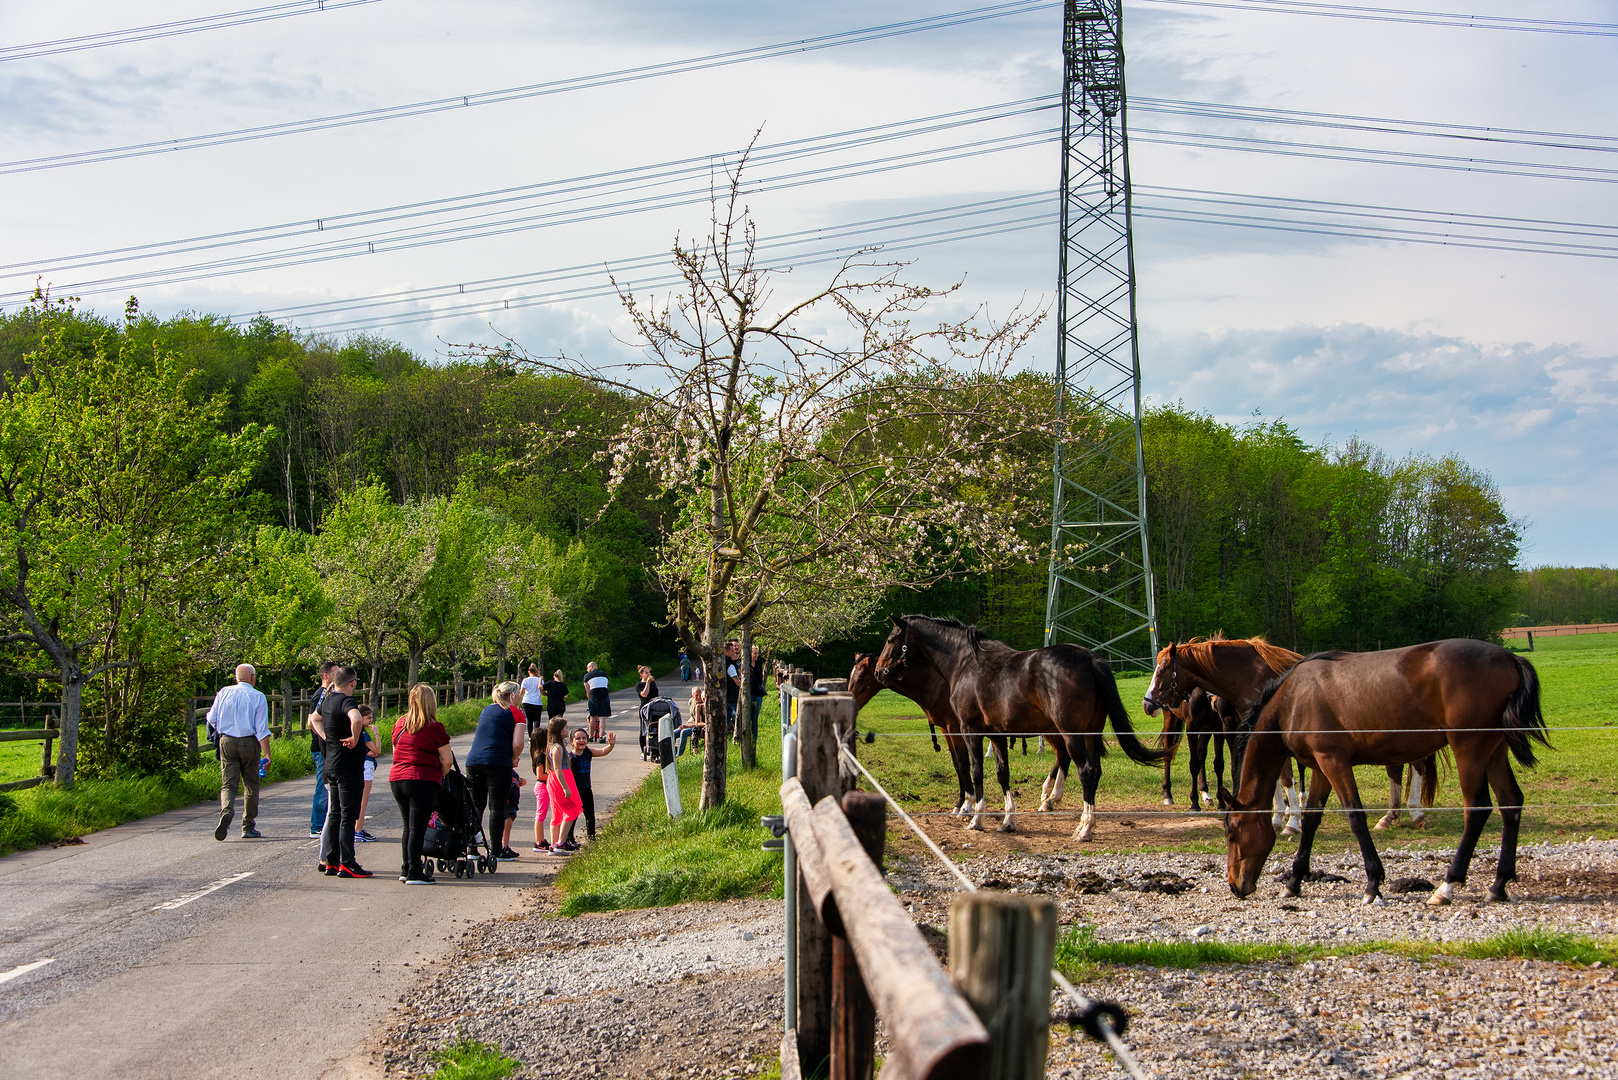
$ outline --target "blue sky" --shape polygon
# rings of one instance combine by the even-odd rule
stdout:
[[[511,283],[472,293],[486,310],[468,311],[457,284],[654,255],[706,223],[698,202],[473,238],[276,267],[273,251],[378,234],[340,226],[340,215],[733,151],[759,129],[770,145],[1052,94],[1059,89],[1059,8],[852,46],[360,126],[0,176],[6,255],[0,291],[108,279],[73,291],[109,313],[133,290],[149,310],[241,314],[446,285],[450,295],[347,312],[301,312],[297,325],[343,334],[357,319],[431,357],[450,343],[513,337],[535,352],[571,351],[601,361],[622,353],[623,320],[612,298],[595,294],[526,306],[538,286]],[[1618,563],[1618,260],[1357,239],[1141,218],[1137,238],[1145,391],[1232,420],[1282,417],[1315,442],[1361,436],[1391,452],[1458,453],[1493,474],[1525,528],[1525,564]],[[1125,5],[1136,181],[1143,206],[1170,206],[1187,190],[1492,217],[1496,233],[1521,218],[1573,223],[1562,240],[1600,248],[1618,221],[1618,143],[1506,134],[1497,129],[1618,137],[1618,38],[1363,22],[1144,1]],[[571,78],[962,10],[966,3],[430,3],[380,1],[275,21],[41,57],[0,59],[0,107],[8,162],[172,139]],[[1057,122],[1048,110],[801,160],[777,173],[993,138],[1025,145],[932,164],[760,192],[749,199],[763,234],[772,235],[1022,195],[1035,217],[1054,206],[1058,150],[1036,134]],[[957,309],[1047,303],[1055,285],[1055,225],[900,252],[929,284],[966,278]],[[34,5],[3,0],[3,47],[215,14],[251,5],[192,3]],[[1337,128],[1174,116],[1144,109],[1147,98],[1495,128],[1493,142]],[[1615,23],[1618,3],[1550,0],[1527,7],[1490,0],[1469,13]],[[1311,158],[1163,144],[1147,131],[1312,143]],[[275,235],[166,253],[141,246],[301,221]],[[246,258],[257,262],[192,270],[156,284],[162,270]],[[1404,165],[1344,161],[1335,147],[1379,154]],[[1029,366],[1051,366],[1049,335],[1029,353]],[[495,207],[422,220],[437,230]],[[1414,227],[1460,235],[1470,219]],[[594,271],[568,285],[600,293]]]

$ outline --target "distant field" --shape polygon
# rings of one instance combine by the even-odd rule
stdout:
[[[1522,842],[1618,837],[1618,804],[1618,793],[1618,633],[1540,639],[1529,658],[1540,674],[1543,706],[1553,749],[1536,746],[1541,763],[1533,770],[1514,767],[1526,796]],[[1101,818],[1093,847],[1108,850],[1183,848],[1198,851],[1224,851],[1224,841],[1217,814],[1188,812],[1187,764],[1183,748],[1174,765],[1175,808],[1161,806],[1161,770],[1133,764],[1114,744],[1105,758],[1097,808],[1127,815]],[[947,811],[953,800],[956,782],[946,753],[934,753],[918,708],[909,700],[885,690],[861,712],[860,729],[879,733],[875,744],[860,744],[859,755],[894,796],[912,811]],[[955,819],[928,817],[938,834],[981,849],[1070,847],[1079,801],[1076,775],[1070,778],[1063,807],[1071,816],[1019,814],[1019,837],[964,833]],[[1435,810],[1425,831],[1403,830],[1376,834],[1379,846],[1450,846],[1459,838],[1462,822],[1459,810]],[[1018,810],[1034,811],[1051,758],[1048,751],[1037,756],[1031,739],[1026,757],[1015,747],[1010,766]],[[1154,746],[1161,721],[1147,718],[1140,709],[1146,678],[1120,678],[1120,690],[1137,730]],[[1384,769],[1366,766],[1356,771],[1361,797],[1378,818],[1387,805],[1388,783]],[[1317,839],[1317,851],[1354,845],[1344,815],[1329,813]],[[1436,806],[1460,806],[1452,769],[1442,775]],[[988,806],[998,809],[1001,800],[991,757],[985,758]],[[1482,843],[1499,843],[1499,816],[1492,815]],[[1594,729],[1556,731],[1559,726]]]

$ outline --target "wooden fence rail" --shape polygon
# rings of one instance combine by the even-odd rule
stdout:
[[[1048,1041],[1050,974],[1056,912],[1047,899],[980,892],[957,897],[951,914],[950,971],[946,972],[882,876],[887,806],[882,796],[856,790],[837,746],[854,749],[855,703],[840,681],[814,684],[797,671],[781,691],[785,745],[794,746],[796,763],[781,785],[782,825],[788,842],[789,950],[789,1027],[781,1044],[781,1080],[797,1080],[824,1071],[829,1080],[871,1080],[877,1015],[884,1019],[891,1049],[881,1071],[881,1080],[1022,1080],[1043,1075]]]

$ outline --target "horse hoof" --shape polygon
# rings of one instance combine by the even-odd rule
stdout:
[[[1299,898],[1301,895],[1301,890],[1300,883],[1295,880],[1288,880],[1283,883],[1286,898]]]
[[[1372,826],[1373,831],[1383,831],[1387,829],[1391,823],[1390,816],[1384,816]]]
[[[1014,833],[1016,829],[1014,822],[1009,821],[1005,821],[998,827],[998,831],[1002,833]]]
[[[1199,803],[1193,802],[1189,808],[1191,812],[1201,812],[1202,807]]]
[[[1509,897],[1504,887],[1500,885],[1491,885],[1487,891],[1487,897],[1490,902],[1504,903],[1509,902]]]
[[[1427,902],[1431,906],[1444,906],[1450,904],[1453,887],[1453,883],[1445,882],[1437,888]]]
[[[1170,797],[1165,797],[1163,800],[1163,805],[1167,806],[1171,806],[1175,805],[1174,800]]]
[[[1412,829],[1425,830],[1427,826],[1427,821],[1425,817],[1415,818],[1414,817],[1409,820],[1407,827]]]
[[[1386,906],[1386,900],[1378,893],[1367,892],[1363,897],[1362,903],[1366,905]]]
[[[1284,837],[1296,837],[1301,835],[1301,829],[1289,824],[1281,831],[1280,835]]]

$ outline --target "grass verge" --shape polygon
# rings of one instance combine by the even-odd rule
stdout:
[[[620,804],[596,843],[571,859],[558,876],[557,885],[562,896],[561,913],[570,916],[588,912],[669,905],[688,901],[781,895],[782,855],[760,849],[768,834],[760,827],[760,815],[779,812],[780,732],[766,709],[761,718],[758,768],[742,769],[739,750],[733,743],[728,754],[727,799],[724,807],[702,812],[694,811],[700,796],[701,757],[691,752],[678,760],[681,800],[686,812],[675,820],[667,816],[660,773],[655,772]]]
[[[1093,925],[1075,925],[1064,932],[1057,945],[1056,966],[1071,978],[1091,977],[1106,966],[1192,967],[1279,962],[1295,964],[1317,959],[1374,953],[1382,953],[1423,960],[1444,957],[1475,959],[1525,959],[1582,964],[1618,962],[1618,939],[1603,940],[1540,928],[1509,930],[1490,938],[1464,942],[1380,941],[1335,944],[1247,943],[1165,940],[1122,942],[1097,940]]]
[[[495,1046],[464,1038],[440,1050],[436,1056],[438,1064],[432,1075],[434,1080],[502,1080],[521,1068],[521,1062],[506,1056]]]
[[[0,794],[0,855],[76,837],[156,814],[217,800],[220,787],[219,764],[205,753],[200,765],[165,776],[80,780],[70,792],[46,784],[19,792]],[[314,770],[307,733],[272,740],[271,767],[264,783],[273,784],[308,776]],[[443,708],[438,714],[452,735],[473,730],[482,702],[469,702]],[[392,722],[382,722],[384,753],[390,747]]]

